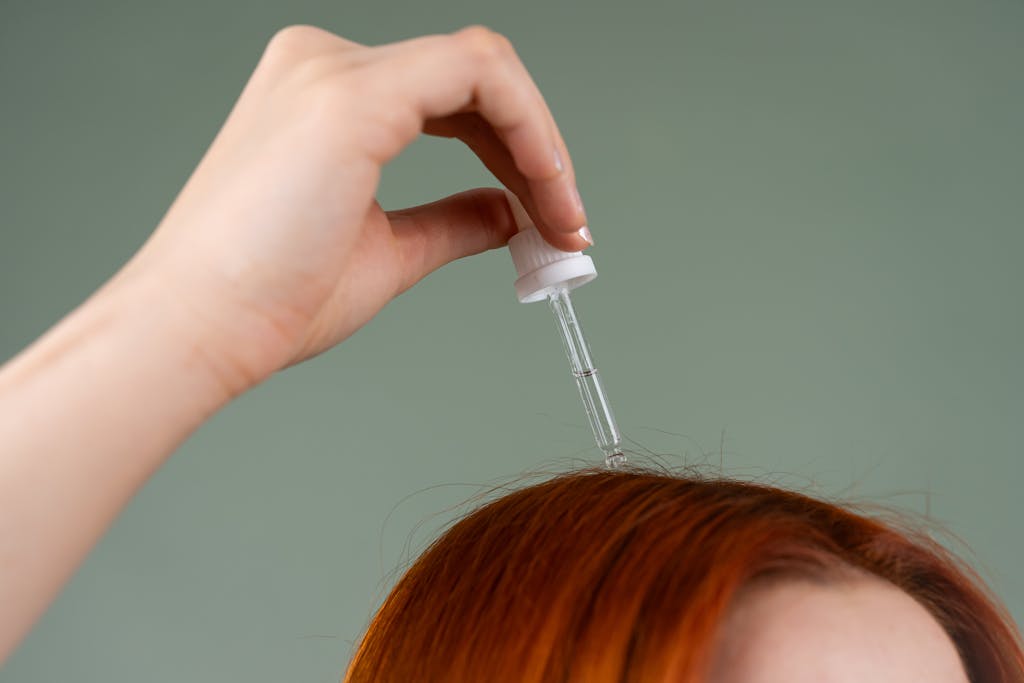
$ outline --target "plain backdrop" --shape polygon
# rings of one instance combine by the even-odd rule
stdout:
[[[699,0],[675,2],[211,0],[144,1],[0,0],[0,358],[8,359],[81,301],[127,259],[152,230],[211,141],[274,30],[292,23],[312,23],[372,45],[482,22],[510,36],[545,94],[570,146],[597,246],[591,250],[601,276],[573,297],[631,448],[670,465],[697,464],[735,476],[773,481],[821,495],[892,505],[947,529],[1019,619],[1024,613],[1021,480],[1024,413],[1024,133],[1024,4],[1016,0]],[[446,267],[397,300],[341,347],[271,379],[203,426],[135,499],[0,675],[5,682],[337,681],[373,611],[404,565],[481,489],[526,473],[599,462],[547,307],[515,303],[508,254],[498,251]],[[422,139],[385,172],[378,197],[386,209],[421,203],[493,180],[460,143]]]

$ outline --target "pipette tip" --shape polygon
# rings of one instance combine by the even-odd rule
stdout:
[[[616,469],[624,466],[627,462],[626,456],[620,451],[606,455],[605,460],[605,466],[610,469]]]

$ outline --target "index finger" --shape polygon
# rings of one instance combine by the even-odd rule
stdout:
[[[536,85],[506,38],[484,27],[471,27],[449,35],[423,37],[375,49],[380,57],[378,68],[388,69],[387,75],[374,74],[371,88],[384,91],[379,101],[392,109],[381,113],[385,120],[400,122],[401,133],[382,149],[382,163],[395,156],[418,135],[426,121],[459,112],[476,111],[488,122],[508,151],[515,166],[527,183],[536,211],[532,217],[545,238],[559,248],[577,250],[590,245],[585,213],[578,192],[568,153],[554,120]]]

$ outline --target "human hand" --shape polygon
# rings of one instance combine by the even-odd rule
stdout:
[[[564,250],[580,250],[591,243],[568,152],[541,94],[506,39],[480,26],[376,47],[361,46],[315,27],[295,26],[275,35],[214,142],[147,243],[108,286],[144,282],[185,313],[189,335],[231,396],[241,392],[281,368],[313,356],[348,337],[392,299],[433,270],[454,259],[500,246],[516,231],[505,199],[499,190],[473,190],[420,207],[385,213],[374,199],[382,167],[422,133],[462,139],[502,183],[519,196],[548,242]]]

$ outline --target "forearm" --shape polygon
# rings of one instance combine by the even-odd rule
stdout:
[[[0,661],[5,660],[127,501],[172,452],[198,426],[230,398],[205,358],[199,336],[190,333],[186,313],[176,308],[154,287],[106,287],[0,370]]]

